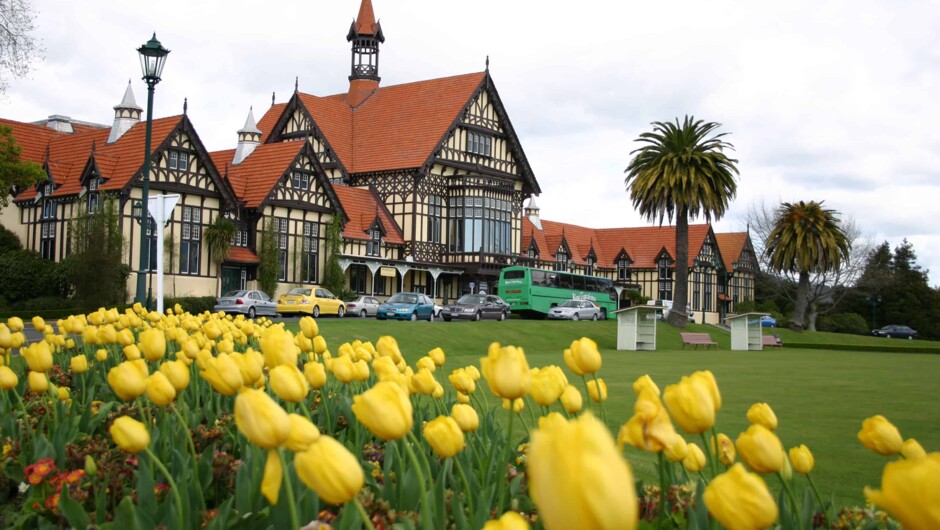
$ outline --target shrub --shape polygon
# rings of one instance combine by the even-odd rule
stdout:
[[[818,326],[818,331],[826,331],[840,333],[858,334],[863,335],[868,333],[868,327],[867,323],[863,317],[856,313],[843,313],[832,315],[824,316],[819,319]]]
[[[3,295],[9,305],[15,305],[22,301],[34,298],[48,296],[63,296],[67,290],[67,284],[63,282],[56,263],[42,259],[38,252],[26,250],[15,250],[0,254],[0,283],[3,287]]]
[[[216,297],[207,296],[202,297],[180,297],[176,298],[164,297],[164,309],[173,309],[175,304],[179,304],[183,310],[192,314],[199,314],[205,311],[212,311],[216,301]]]
[[[0,254],[10,251],[20,250],[22,247],[21,243],[16,235],[2,225],[0,225]]]

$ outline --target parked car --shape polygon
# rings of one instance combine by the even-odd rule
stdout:
[[[657,315],[660,320],[665,320],[669,315],[670,310],[672,309],[673,303],[671,300],[649,300],[646,305],[658,307],[657,311]]]
[[[424,294],[412,292],[403,292],[395,294],[379,307],[376,317],[378,320],[393,319],[414,321],[420,319],[425,319],[429,321],[433,321],[435,317],[434,310],[434,305],[430,298]]]
[[[889,338],[902,338],[913,339],[917,337],[917,331],[907,326],[901,325],[889,325],[872,331],[872,335]]]
[[[761,326],[764,327],[772,327],[770,328],[776,327],[777,323],[776,319],[768,315],[763,315],[760,319]]]
[[[275,316],[277,312],[277,305],[266,293],[256,290],[234,290],[226,293],[222,296],[217,298],[214,308],[215,312],[223,312],[233,314],[243,314],[251,318],[261,315]]]
[[[292,289],[285,294],[280,296],[277,305],[277,312],[283,315],[288,315],[304,313],[316,318],[323,314],[334,314],[342,318],[346,313],[346,305],[328,290],[324,288],[301,287]]]
[[[483,294],[468,294],[461,297],[455,302],[444,307],[441,316],[446,322],[455,319],[465,319],[478,321],[485,318],[501,321],[507,319],[510,313],[510,306],[498,296]]]
[[[380,301],[373,297],[364,295],[348,298],[345,302],[347,315],[363,317],[371,316],[375,316],[381,303]]]
[[[551,319],[589,320],[602,320],[607,318],[606,311],[590,301],[586,300],[568,300],[549,310],[547,317]]]

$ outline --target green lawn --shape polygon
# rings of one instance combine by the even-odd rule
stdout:
[[[394,335],[407,359],[412,362],[437,345],[447,353],[446,372],[470,364],[477,364],[491,342],[524,346],[530,366],[556,364],[566,369],[561,353],[571,341],[585,335],[597,341],[605,360],[599,375],[609,384],[608,418],[614,435],[629,417],[635,400],[631,384],[638,376],[649,373],[661,388],[696,370],[709,369],[715,374],[724,400],[717,427],[733,439],[747,427],[746,410],[755,402],[768,402],[780,420],[778,433],[786,449],[804,442],[817,458],[814,478],[824,496],[832,491],[838,505],[863,504],[863,486],[878,486],[885,459],[864,448],[856,437],[864,418],[881,413],[894,423],[905,438],[916,438],[928,451],[940,449],[940,355],[785,348],[758,352],[729,351],[730,336],[711,326],[691,325],[690,331],[708,331],[721,346],[717,351],[682,350],[677,330],[665,325],[658,326],[658,352],[616,351],[616,322],[563,322],[512,320],[505,322],[404,322],[321,318],[317,323],[333,352],[343,342],[356,339],[376,341],[382,335]],[[892,346],[899,343],[938,346],[931,343],[828,334],[795,333],[779,329],[785,343],[833,343]],[[651,478],[655,472],[654,457],[631,448],[627,454],[639,477]],[[572,382],[581,386],[569,373]]]

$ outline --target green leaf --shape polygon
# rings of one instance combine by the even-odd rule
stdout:
[[[59,502],[59,508],[62,514],[73,528],[87,528],[91,523],[90,517],[78,503],[70,497],[68,487],[63,486]]]
[[[155,527],[154,521],[145,521],[141,519],[150,519],[141,516],[140,512],[131,500],[129,496],[125,496],[121,501],[115,511],[114,527],[123,530],[148,530]]]

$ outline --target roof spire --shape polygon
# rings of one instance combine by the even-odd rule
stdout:
[[[347,102],[353,108],[359,106],[377,90],[380,81],[379,72],[379,45],[385,41],[380,22],[376,22],[371,0],[362,0],[357,18],[352,22],[346,40],[352,43],[351,73],[349,77],[350,85]]]
[[[295,76],[295,87],[294,91],[296,94],[299,90],[299,76]]]
[[[184,97],[183,114],[186,115],[187,115],[188,109],[188,98],[186,97]]]
[[[253,151],[261,142],[261,132],[258,128],[253,113],[253,107],[250,107],[249,112],[244,125],[241,129],[237,131],[238,137],[238,144],[232,162],[233,165],[238,165],[253,152]]]
[[[488,73],[489,69],[489,64],[490,62],[489,55],[486,56],[485,65],[485,69]]]
[[[106,143],[109,144],[116,142],[124,133],[140,121],[142,109],[136,104],[130,79],[121,102],[113,108],[115,112],[114,119],[108,139]]]
[[[276,92],[272,91],[271,106],[273,107],[275,104],[275,93]]]

